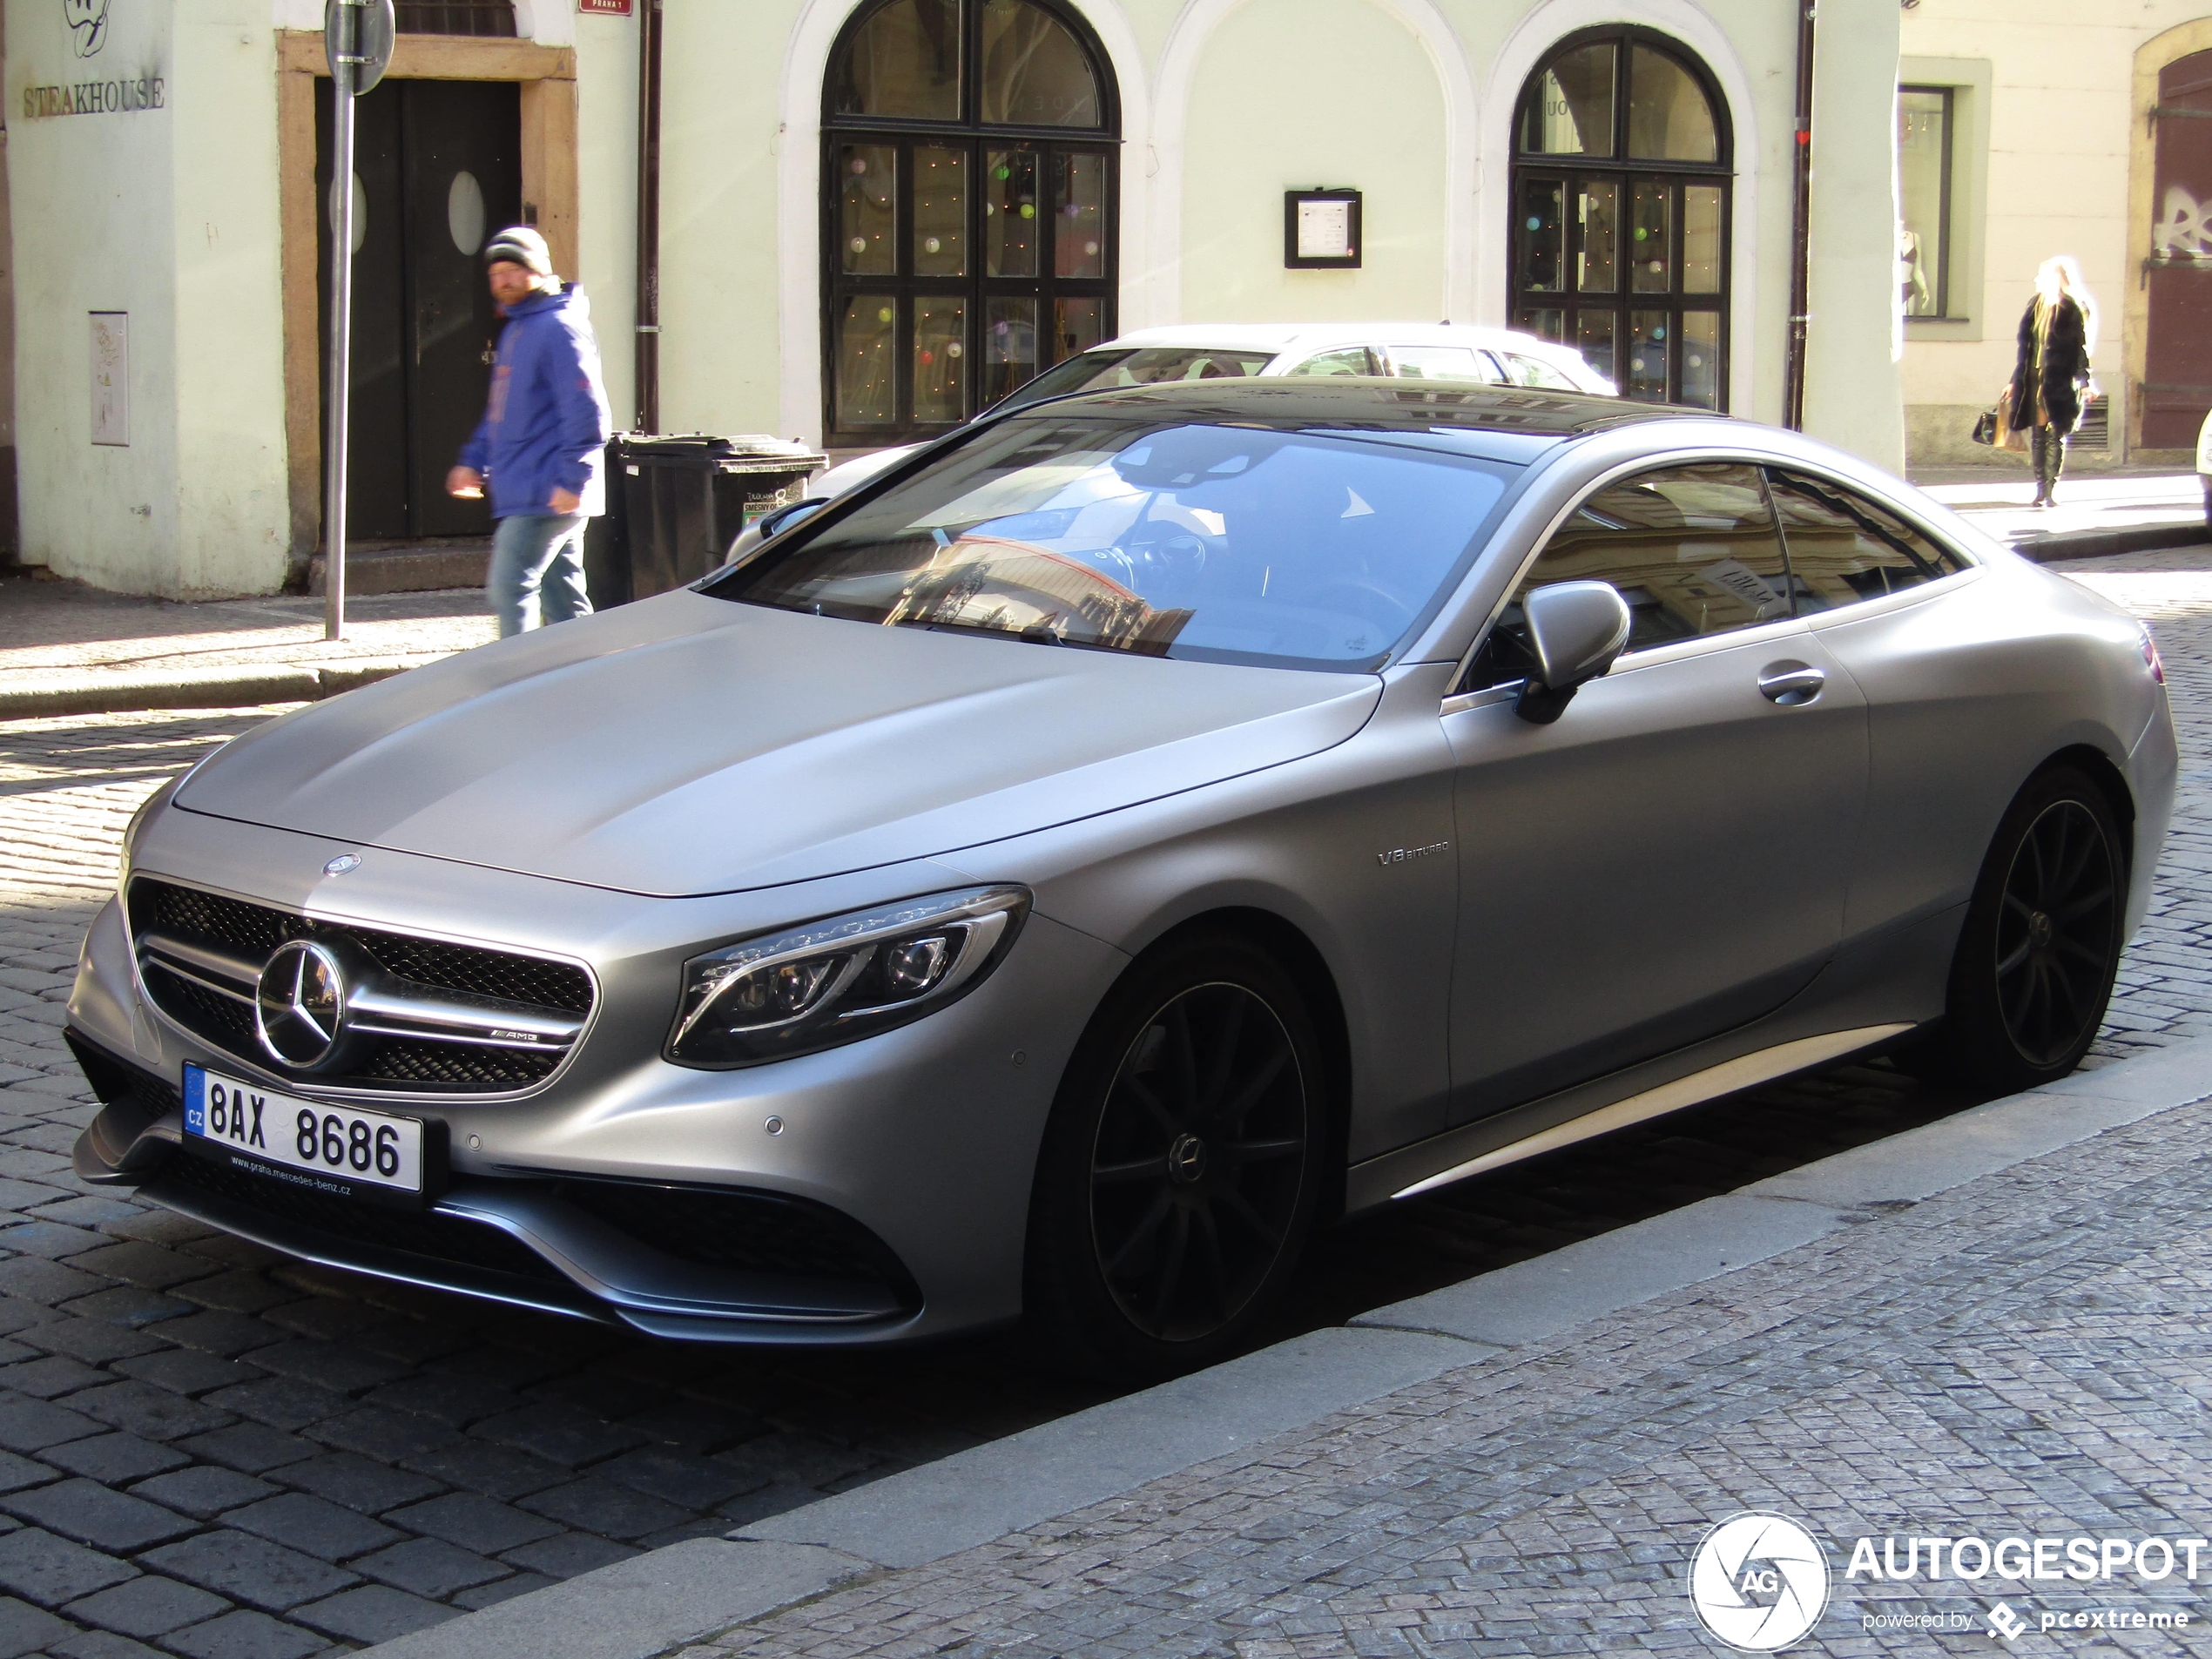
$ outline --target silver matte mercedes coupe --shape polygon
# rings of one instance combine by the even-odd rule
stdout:
[[[105,1107],[76,1147],[78,1172],[310,1260],[676,1337],[738,1343],[880,1344],[1027,1318],[1051,1347],[1098,1371],[1151,1375],[1216,1358],[1251,1331],[1316,1224],[1791,1072],[1878,1050],[2002,1093],[2067,1073],[2093,1040],[2168,827],[2177,757],[2159,657],[2145,628],[2075,583],[2019,559],[1912,489],[1817,442],[1728,419],[1544,391],[1264,378],[1087,393],[978,421],[806,515],[691,588],[477,650],[260,725],[153,796],[130,826],[118,893],[92,925],[69,1011],[70,1039]]]

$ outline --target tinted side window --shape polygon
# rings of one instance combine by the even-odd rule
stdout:
[[[1404,378],[1470,381],[1490,384],[1501,383],[1501,374],[1488,356],[1470,347],[1449,346],[1393,346],[1388,349],[1395,374]]]
[[[1298,376],[1372,375],[1379,371],[1365,347],[1356,347],[1323,354],[1309,359],[1288,371],[1289,374]]]
[[[1581,389],[1565,373],[1543,361],[1525,354],[1501,354],[1510,382],[1516,386],[1573,392]]]
[[[1823,480],[1770,469],[1774,501],[1785,532],[1797,615],[1808,614],[1878,597],[1957,572],[1962,566],[1957,558],[1885,509],[1857,493]]]
[[[1747,464],[1713,463],[1661,469],[1615,482],[1593,494],[1559,529],[1525,574],[1461,687],[1467,691],[1524,678],[1534,661],[1527,650],[1521,600],[1534,588],[1570,581],[1599,580],[1612,583],[1632,610],[1629,651],[1750,626],[1789,616],[1783,550],[1757,469]]]

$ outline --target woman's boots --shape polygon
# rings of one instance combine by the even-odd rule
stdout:
[[[2039,509],[2055,506],[2054,491],[2064,464],[2065,454],[2063,436],[2048,425],[2037,425],[2032,430],[2032,452],[2038,492],[2033,505]]]

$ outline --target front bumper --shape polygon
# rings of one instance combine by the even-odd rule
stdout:
[[[445,1124],[453,1177],[424,1211],[373,1211],[306,1193],[182,1150],[180,1069],[192,1061],[308,1098],[328,1093],[222,1051],[167,1017],[145,993],[121,904],[105,906],[88,935],[71,1006],[71,1041],[105,1106],[76,1147],[78,1173],[88,1182],[137,1185],[147,1198],[288,1253],[336,1266],[678,1338],[752,1344],[878,1344],[1000,1323],[1019,1315],[1022,1251],[1035,1153],[1066,1055],[1124,958],[1089,936],[1034,915],[1001,968],[961,1001],[903,1028],[813,1055],[731,1072],[693,1071],[660,1060],[681,961],[705,942],[968,880],[941,866],[909,866],[779,891],[685,900],[645,899],[371,850],[342,890],[322,870],[343,843],[214,821],[164,806],[140,829],[134,871],[327,919],[562,954],[590,964],[602,996],[577,1054],[542,1088],[495,1099],[385,1091],[374,1104]]]

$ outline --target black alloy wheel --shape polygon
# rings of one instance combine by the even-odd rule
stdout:
[[[2129,875],[2126,846],[2113,806],[2099,784],[2072,766],[2056,765],[2032,778],[2006,811],[1984,861],[1959,938],[1943,1021],[1898,1055],[1906,1068],[1985,1096],[2020,1091],[2065,1075],[2079,1065],[2101,1026],[2121,954]]]
[[[1130,1325],[1154,1339],[1172,1343],[1203,1338],[1234,1321],[1265,1282],[1298,1218],[1307,1143],[1305,1083],[1288,1034],[1273,1008],[1244,985],[1216,982],[1186,990],[1163,1006],[1126,1051],[1107,1096],[1095,1143],[1089,1192],[1092,1243],[1100,1275]]]
[[[1132,1381],[1211,1364],[1242,1341],[1275,1301],[1294,1266],[1314,1211],[1325,1114],[1322,1065],[1298,988],[1254,944],[1235,938],[1186,940],[1140,963],[1107,998],[1069,1062],[1042,1150],[1032,1210],[1027,1293],[1030,1323],[1062,1360],[1088,1373]]]
[[[2012,860],[1996,927],[1995,972],[1999,1004],[2013,1044],[2030,1065],[2054,1067],[2094,1031],[2102,1015],[2115,964],[2120,904],[2119,882],[2109,838],[2094,814],[2079,800],[2061,799],[2047,806],[2030,825]]]

